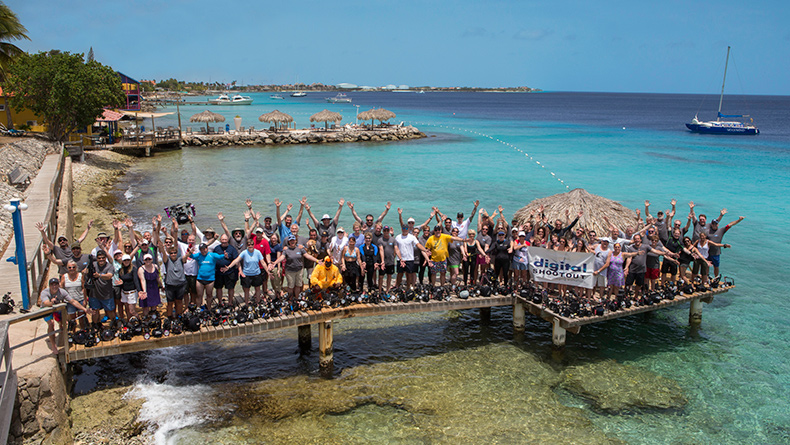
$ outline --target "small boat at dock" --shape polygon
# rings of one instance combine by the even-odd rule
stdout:
[[[232,97],[230,97],[226,94],[221,94],[218,98],[208,100],[209,104],[214,105],[252,105],[253,99],[248,96],[235,95]]]
[[[270,99],[273,100],[284,100],[284,98],[282,95],[276,94],[272,94],[274,95],[270,95]]]
[[[350,103],[352,102],[351,98],[347,97],[344,93],[339,93],[334,97],[330,97],[326,98],[326,101],[330,103]]]

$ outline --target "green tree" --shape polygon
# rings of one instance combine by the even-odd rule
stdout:
[[[19,21],[15,13],[10,8],[0,1],[0,82],[5,79],[8,66],[10,65],[11,61],[23,53],[23,51],[15,45],[8,42],[25,39],[30,40],[26,34],[27,30]],[[13,128],[12,117],[10,107],[6,106],[6,113],[9,128]]]
[[[125,103],[125,97],[118,74],[111,68],[95,61],[85,62],[83,54],[73,54],[53,50],[53,51],[21,56],[10,66],[5,87],[12,96],[9,101],[19,111],[24,108],[28,108],[42,118],[48,129],[50,137],[57,141],[64,141],[71,132],[91,125],[102,112],[103,107],[118,107]]]

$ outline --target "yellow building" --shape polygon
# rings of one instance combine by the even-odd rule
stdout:
[[[18,112],[14,108],[9,106],[9,102],[7,97],[0,87],[0,122],[7,128],[14,128],[18,129],[22,126],[29,126],[29,131],[38,132],[45,132],[46,130],[40,118],[33,113],[32,111],[26,108]],[[10,109],[12,125],[8,120],[8,109]]]

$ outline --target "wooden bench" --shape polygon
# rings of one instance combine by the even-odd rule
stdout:
[[[23,172],[19,166],[15,167],[8,175],[8,180],[11,185],[22,185],[29,182],[30,178],[28,173]]]

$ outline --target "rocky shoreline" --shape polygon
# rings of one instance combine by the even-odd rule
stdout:
[[[424,138],[428,136],[413,126],[394,126],[371,130],[353,127],[349,128],[345,127],[335,130],[306,130],[266,131],[254,132],[250,134],[231,134],[205,135],[192,133],[182,135],[183,145],[192,146],[258,145],[278,145],[301,144],[333,143],[368,142],[395,141]]]

